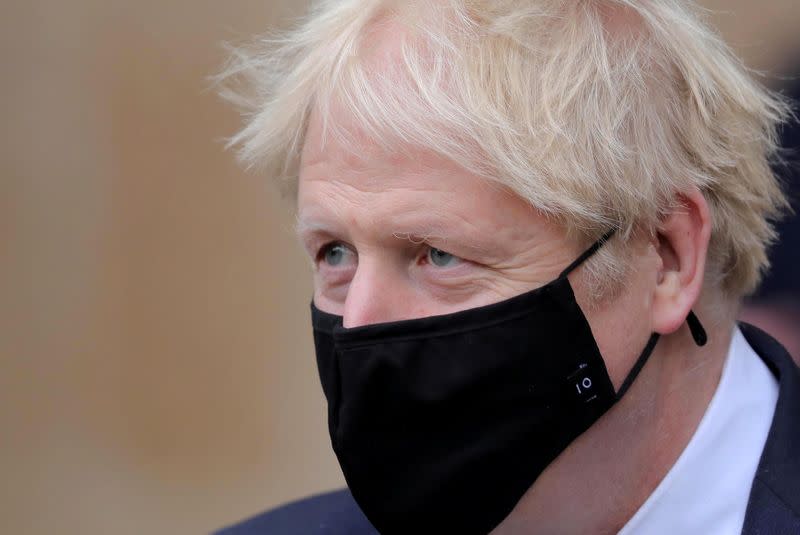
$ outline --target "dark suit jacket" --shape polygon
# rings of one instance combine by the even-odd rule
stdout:
[[[783,347],[768,335],[753,326],[741,324],[741,329],[746,339],[779,381],[779,397],[769,434],[753,483],[743,529],[743,535],[799,535],[800,529],[800,371]],[[378,533],[364,516],[347,490],[341,490],[294,502],[265,513],[221,531],[216,535],[374,535]]]

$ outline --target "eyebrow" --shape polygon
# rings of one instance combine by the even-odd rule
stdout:
[[[316,232],[321,232],[330,233],[330,227],[317,221],[311,222],[308,219],[302,218],[299,214],[294,217],[294,222],[292,226],[294,231],[297,236],[301,236],[304,234],[308,234]]]
[[[293,226],[295,232],[295,236],[306,251],[311,254],[317,251],[311,251],[318,245],[317,242],[325,241],[326,236],[332,238],[338,234],[332,226],[316,220],[308,220],[296,216]]]
[[[437,225],[426,225],[422,224],[413,226],[414,230],[387,230],[386,235],[402,240],[406,240],[415,243],[423,243],[431,240],[444,241],[448,241],[448,235],[459,234],[457,233],[437,231]],[[339,226],[334,223],[330,224],[323,220],[312,217],[308,218],[304,218],[299,215],[295,217],[294,228],[295,233],[299,236],[314,234],[322,234],[331,235],[338,234],[337,229]],[[404,226],[404,228],[412,228],[409,226]]]
[[[460,231],[455,227],[448,225],[446,221],[434,216],[418,223],[397,225],[386,229],[384,237],[408,241],[414,244],[428,243],[434,246],[441,243],[444,249],[448,243],[453,244],[457,252],[465,253],[467,251],[476,254],[495,256],[501,255],[502,248],[489,236],[485,237],[479,237],[472,233]],[[299,213],[295,218],[294,227],[297,237],[307,245],[310,241],[324,237],[343,237],[344,232],[342,226],[336,222],[324,217],[318,217],[316,213],[303,218]]]
[[[441,244],[441,248],[446,249],[448,243],[453,243],[460,249],[467,249],[473,252],[480,253],[487,253],[491,252],[487,244],[480,240],[476,240],[475,235],[463,235],[449,236],[443,233],[431,231],[429,232],[415,232],[395,231],[391,233],[394,238],[411,242],[413,244],[420,244],[427,243],[435,247]]]

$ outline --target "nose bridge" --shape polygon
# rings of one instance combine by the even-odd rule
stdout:
[[[407,293],[400,275],[393,272],[388,262],[379,258],[360,258],[356,272],[350,283],[343,310],[343,326],[349,328],[376,323],[387,322],[402,316],[403,303],[410,300],[404,297]]]

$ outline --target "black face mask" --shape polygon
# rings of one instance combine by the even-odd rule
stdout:
[[[548,285],[495,304],[439,316],[343,329],[341,317],[319,311],[312,303],[312,317],[319,373],[328,405],[329,429],[333,447],[353,496],[373,525],[383,534],[486,534],[505,518],[546,467],[624,394],[655,347],[659,335],[653,334],[619,391],[615,391],[586,319],[576,301],[567,276],[611,236],[609,232]],[[705,333],[693,313],[688,321],[697,344],[705,344]]]

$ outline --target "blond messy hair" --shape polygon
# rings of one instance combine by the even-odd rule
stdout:
[[[311,108],[320,111],[327,134],[346,138],[354,133],[329,119],[332,106],[344,107],[371,141],[393,151],[399,146],[423,146],[507,187],[575,234],[592,241],[612,227],[624,238],[639,228],[652,232],[665,212],[676,208],[677,195],[697,186],[710,204],[712,221],[708,280],[735,299],[754,290],[768,264],[766,249],[776,237],[771,223],[788,205],[769,163],[777,153],[776,126],[790,114],[786,103],[756,82],[717,35],[703,21],[702,10],[687,0],[322,0],[298,27],[279,37],[260,40],[255,45],[234,49],[233,59],[221,75],[227,87],[223,94],[244,109],[246,125],[230,142],[240,148],[240,160],[292,186],[296,183],[299,159]],[[389,20],[405,27],[391,61],[371,59],[375,27]],[[625,272],[618,252],[604,254],[606,276]]]

